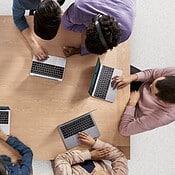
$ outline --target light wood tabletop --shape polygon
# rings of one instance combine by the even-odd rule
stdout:
[[[9,106],[11,110],[11,134],[17,137],[32,149],[34,154],[34,158],[40,160],[52,160],[57,154],[65,151],[65,148],[57,129],[57,125],[67,121],[87,112],[94,109],[98,109],[92,113],[99,129],[101,134],[100,139],[119,147],[126,155],[129,159],[129,154],[130,142],[129,137],[124,137],[119,134],[118,129],[118,124],[121,116],[129,97],[129,87],[127,87],[117,91],[117,96],[115,102],[111,103],[91,97],[88,92],[88,90],[93,72],[97,59],[97,55],[90,54],[85,56],[75,55],[65,59],[67,60],[64,78],[62,82],[31,76],[29,74],[31,68],[32,56],[30,49],[22,36],[14,24],[11,16],[0,16],[0,94],[0,106]],[[130,60],[129,62],[130,53],[129,40],[111,51],[109,51],[100,57],[102,63],[108,66],[115,67],[122,70],[125,75],[129,75],[129,70]],[[38,39],[42,46],[46,47],[51,55],[61,56],[64,57],[62,50],[63,46],[68,45],[80,46],[80,33],[70,32],[60,28],[56,37],[50,41],[45,41]],[[14,157],[19,156],[18,153],[5,144],[0,141],[0,153]],[[29,16],[28,21],[31,26],[32,24],[33,18]]]

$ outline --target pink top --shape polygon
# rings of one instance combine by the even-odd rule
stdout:
[[[121,118],[121,120],[119,126],[119,132],[123,135],[128,136],[130,135],[139,133],[159,127],[170,123],[174,121],[175,121],[175,104],[172,104],[161,101],[150,92],[150,84],[156,79],[160,77],[169,76],[175,76],[175,67],[167,67],[169,68],[155,69],[150,69],[137,73],[138,78],[137,81],[139,81],[144,82],[140,88],[139,90],[140,94],[140,98],[136,106],[137,107],[130,106],[126,106],[125,110]]]
[[[54,162],[55,165],[54,168],[55,175],[86,175],[93,174],[95,170],[104,171],[108,173],[110,175],[128,175],[128,173],[127,160],[125,156],[120,150],[113,146],[98,139],[97,140],[93,147],[94,149],[103,148],[107,148],[110,150],[110,154],[106,157],[106,160],[110,160],[111,162],[111,166],[110,166],[106,164],[102,161],[93,161],[95,166],[95,169],[91,172],[93,173],[88,173],[85,169],[81,167],[78,163],[84,162],[86,160],[91,159],[91,155],[89,151],[90,150],[80,150],[68,151],[65,153],[59,154],[56,158]]]

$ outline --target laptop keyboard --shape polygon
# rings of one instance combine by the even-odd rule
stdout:
[[[65,67],[61,67],[57,66],[44,63],[33,61],[32,64],[31,73],[39,74],[45,76],[56,78],[61,79],[63,78],[64,68]]]
[[[9,112],[7,111],[0,111],[0,124],[8,124],[8,122]]]
[[[61,130],[64,137],[65,138],[67,138],[78,133],[79,132],[83,131],[94,126],[95,126],[93,121],[90,115],[86,115],[86,116],[81,117],[71,121],[70,123],[65,124],[65,125],[60,127]]]
[[[106,93],[107,95],[108,88],[110,84],[112,76],[114,69],[115,68],[107,67],[108,66],[103,66],[101,71],[100,76],[98,80],[98,81],[94,95],[96,97],[98,97],[104,99],[106,98]]]

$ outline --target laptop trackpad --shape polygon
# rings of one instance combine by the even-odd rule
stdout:
[[[65,139],[65,143],[67,143],[65,145],[67,149],[69,149],[78,145],[79,145],[77,137],[77,133],[76,135],[74,135]]]

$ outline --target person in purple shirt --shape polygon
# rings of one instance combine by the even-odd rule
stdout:
[[[5,155],[0,155],[0,175],[32,175],[32,163],[33,155],[32,150],[15,137],[6,135],[0,128],[0,140],[5,142],[10,146],[12,147],[20,153],[22,157],[22,161],[20,163],[16,162],[12,162],[11,158]]]
[[[34,16],[34,31],[37,35],[43,39],[52,39],[57,33],[59,26],[61,22],[61,10],[60,5],[62,5],[63,4],[65,0],[13,0],[13,8],[12,6],[13,18],[14,22],[21,33],[24,37],[28,43],[32,51],[32,52],[38,60],[42,60],[47,58],[48,57],[48,53],[47,49],[43,47],[38,43],[33,34],[32,31],[29,26],[24,15],[25,15],[25,10],[36,10]],[[47,25],[51,23],[53,25]]]
[[[114,0],[110,1],[102,0],[95,1],[89,0],[75,0],[75,2],[69,6],[69,7],[65,12],[62,18],[62,25],[65,29],[73,31],[82,33],[82,40],[81,45],[78,49],[72,46],[65,46],[63,50],[65,55],[69,56],[80,53],[83,55],[88,53],[101,54],[105,53],[109,49],[111,49],[121,43],[127,40],[131,34],[135,17],[135,11],[136,5],[135,0]]]
[[[127,77],[122,76],[120,77],[113,77],[112,85],[113,87],[122,88],[134,81],[138,81],[142,82],[140,88],[136,91],[131,92],[130,98],[126,107],[121,117],[121,120],[119,126],[119,131],[121,135],[127,136],[139,133],[153,129],[161,126],[166,125],[174,121],[175,121],[175,67],[166,67],[168,68],[154,69],[150,69],[133,74]]]

